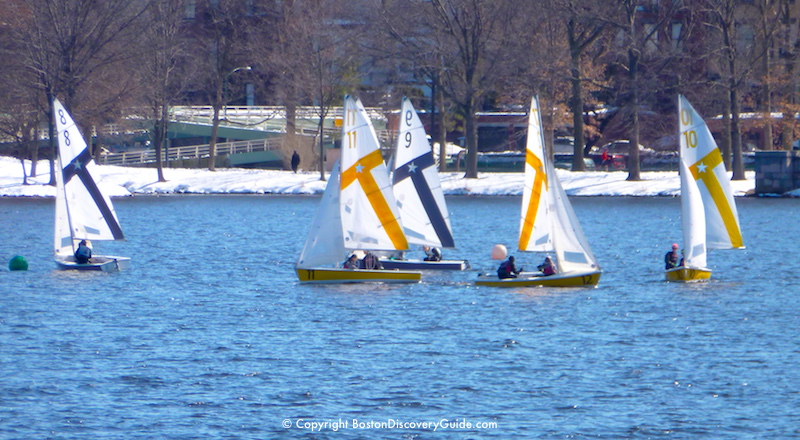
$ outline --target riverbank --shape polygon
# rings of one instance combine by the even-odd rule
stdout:
[[[138,168],[111,166],[95,167],[95,181],[112,197],[137,195],[190,194],[322,194],[326,183],[320,180],[320,172],[300,172],[296,174],[289,171],[240,169],[236,168],[222,169],[212,172],[205,169],[188,169],[168,168],[163,170],[167,182],[157,182],[157,171],[152,168]],[[563,185],[569,196],[678,196],[680,192],[680,180],[677,172],[641,172],[642,181],[627,182],[628,173],[623,171],[605,172],[576,172],[556,170]],[[478,179],[465,179],[463,172],[440,173],[443,189],[446,195],[482,195],[489,196],[522,195],[524,173],[480,173]],[[38,177],[28,178],[28,185],[23,185],[22,165],[18,160],[0,156],[0,197],[54,197],[56,188],[47,184],[50,179],[48,161],[37,162]],[[755,173],[749,170],[744,181],[732,181],[732,188],[735,196],[751,195],[755,187]],[[30,172],[30,162],[26,162],[26,172]]]

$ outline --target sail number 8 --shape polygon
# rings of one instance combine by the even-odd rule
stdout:
[[[62,125],[66,125],[67,122],[64,113],[63,109],[59,109],[58,111],[59,121]],[[63,132],[64,138],[64,142],[66,146],[70,146],[71,142],[71,140],[69,136],[69,132],[66,128]]]

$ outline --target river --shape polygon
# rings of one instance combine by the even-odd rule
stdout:
[[[679,198],[571,198],[604,273],[597,288],[502,290],[472,286],[479,271],[493,271],[497,264],[488,257],[495,242],[515,249],[520,197],[447,197],[458,250],[445,250],[445,256],[469,259],[471,271],[424,275],[420,285],[300,286],[292,270],[320,197],[286,196],[141,196],[114,200],[127,242],[94,245],[97,251],[132,257],[132,270],[113,274],[59,272],[52,261],[53,200],[0,198],[0,254],[4,265],[15,255],[25,255],[31,268],[24,272],[0,271],[0,438],[106,439],[433,438],[507,439],[512,438],[659,438],[682,439],[788,438],[800,436],[800,368],[800,281],[796,278],[799,204],[795,199],[737,198],[746,250],[711,252],[712,281],[698,285],[664,283],[662,258],[672,242],[681,242]],[[522,266],[536,266],[542,257],[515,253]]]

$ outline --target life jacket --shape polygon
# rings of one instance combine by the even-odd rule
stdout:
[[[499,277],[500,276],[507,276],[508,274],[508,261],[504,261],[499,267],[497,271]]]

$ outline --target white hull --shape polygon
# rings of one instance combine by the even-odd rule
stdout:
[[[56,257],[55,262],[59,270],[71,270],[94,271],[113,272],[121,270],[126,270],[130,268],[130,258],[126,257],[112,256],[93,256],[90,263],[82,264],[77,263],[73,257],[62,258]]]
[[[400,260],[381,258],[380,261],[385,269],[419,270],[449,270],[462,271],[470,268],[469,262],[465,260],[444,260],[436,261],[414,260]]]
[[[535,286],[558,287],[595,287],[599,281],[602,272],[598,270],[592,271],[575,271],[546,276],[540,273],[521,273],[517,278],[511,278],[499,279],[495,274],[486,274],[479,277],[475,284],[478,286],[495,287],[531,287]]]

